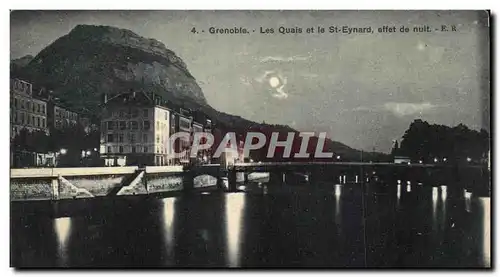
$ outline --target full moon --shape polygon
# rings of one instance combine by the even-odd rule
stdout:
[[[272,77],[269,79],[269,83],[271,87],[275,88],[279,86],[280,84],[280,80],[276,77]]]

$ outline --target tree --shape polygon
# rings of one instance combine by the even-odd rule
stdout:
[[[470,129],[462,123],[454,127],[450,127],[436,124],[431,125],[419,119],[411,123],[408,129],[403,136],[400,149],[402,154],[409,156],[412,160],[419,160],[423,159],[429,161],[435,160],[433,158],[461,161],[467,160],[468,157],[474,160],[479,160],[489,149],[489,133],[485,130],[478,131]]]

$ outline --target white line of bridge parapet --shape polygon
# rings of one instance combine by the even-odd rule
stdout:
[[[127,167],[92,167],[70,168],[38,168],[16,169],[10,169],[10,178],[48,178],[62,176],[89,176],[104,175],[127,174],[133,174],[138,170],[138,166],[131,166]]]
[[[148,173],[180,173],[184,172],[184,170],[183,166],[146,166],[145,168],[145,172]]]
[[[292,166],[354,166],[376,166],[374,167],[383,166],[397,167],[416,168],[453,168],[457,165],[449,164],[428,164],[412,163],[408,164],[402,163],[380,162],[321,162],[316,161],[312,162],[268,162],[236,163],[232,167],[241,168],[249,168],[262,167],[267,168],[277,166],[275,167]],[[485,168],[485,165],[458,165],[459,168]]]
[[[319,165],[329,165],[350,166],[387,166],[410,167],[435,167],[440,166],[435,164],[419,164],[415,163],[411,164],[402,164],[386,162],[368,163],[370,162],[320,162],[317,161],[313,162],[265,162],[257,163],[259,162],[247,163],[235,163],[233,167],[256,167],[263,166],[261,167],[278,166],[296,166]]]

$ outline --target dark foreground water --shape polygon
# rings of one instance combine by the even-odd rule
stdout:
[[[377,189],[373,184],[357,185],[344,185],[326,184],[323,189],[300,186],[275,186],[254,183],[240,188],[246,192],[235,193],[211,192],[196,192],[173,195],[140,196],[61,201],[57,203],[48,201],[11,203],[11,265],[17,267],[236,267],[445,267],[490,267],[490,198],[453,194],[445,187],[395,185],[386,190]]]

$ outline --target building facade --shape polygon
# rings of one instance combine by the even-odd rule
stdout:
[[[51,126],[56,129],[61,129],[67,127],[76,125],[78,123],[79,117],[78,113],[73,111],[68,108],[61,105],[61,104],[51,100],[48,103],[48,107],[47,118],[50,125]]]
[[[31,132],[36,131],[42,131],[48,133],[47,108],[47,102],[43,99],[33,94],[34,89],[31,83],[18,79],[11,79],[10,86],[11,95],[10,99],[11,117],[10,121],[11,123],[11,138],[18,134],[22,129],[26,129]]]
[[[194,120],[193,114],[190,110],[174,106],[155,94],[149,94],[142,92],[126,92],[110,98],[104,97],[104,109],[101,122],[101,140],[100,153],[107,166],[142,165],[154,165],[158,166],[190,164],[203,157],[190,158],[190,153],[194,132],[202,132],[206,130],[211,130],[211,126]],[[181,137],[176,139],[171,146],[170,137],[176,132],[185,132],[190,134],[188,138]],[[174,155],[185,151],[183,156]]]
[[[110,166],[137,165],[158,165],[156,166],[168,165],[172,163],[169,146],[171,111],[162,104],[161,99],[153,94],[149,96],[141,92],[131,92],[117,95],[112,98],[104,100],[105,106],[101,123],[101,141],[100,152],[101,156],[105,161],[105,165]]]

